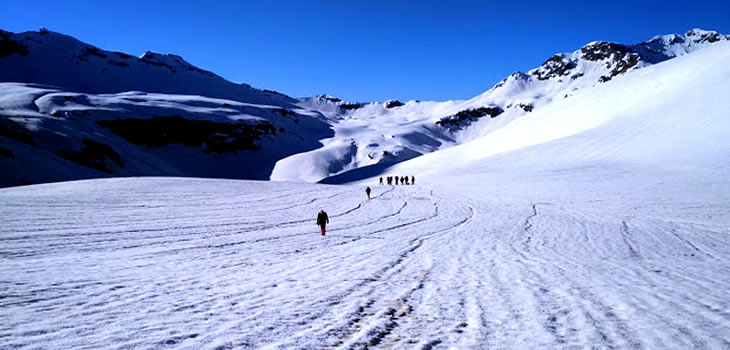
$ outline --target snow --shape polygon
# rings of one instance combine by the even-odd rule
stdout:
[[[619,80],[656,63],[703,50],[729,38],[714,32],[695,29],[686,33],[659,36],[645,43],[626,45],[593,42],[574,52],[555,55],[540,66],[525,73],[516,72],[482,94],[469,99],[438,102],[408,101],[402,105],[389,103],[349,103],[327,95],[296,99],[278,93],[233,83],[189,63],[178,55],[147,52],[138,57],[100,49],[65,35],[48,31],[18,33],[0,32],[1,37],[12,41],[23,49],[1,58],[0,82],[0,114],[42,131],[31,136],[34,140],[46,134],[68,135],[69,139],[38,143],[44,146],[29,150],[11,141],[6,151],[23,156],[14,160],[0,158],[0,163],[18,176],[0,176],[0,186],[108,176],[92,169],[86,169],[56,155],[59,146],[78,149],[80,138],[92,135],[95,141],[123,150],[120,156],[125,169],[109,169],[116,176],[164,175],[199,176],[314,182],[360,178],[402,161],[480,139],[540,110],[604,83],[605,79]],[[147,116],[177,116],[221,122],[243,122],[272,121],[277,131],[256,155],[246,152],[226,155],[225,159],[191,150],[180,157],[175,149],[165,149],[150,157],[149,150],[120,141],[114,136],[89,127],[86,119],[101,118],[135,118],[138,111]],[[452,130],[435,123],[465,110],[494,106],[505,111],[495,118],[483,117],[469,125]],[[224,164],[249,164],[253,162],[265,164],[255,171],[245,166],[226,171]],[[583,49],[598,55],[596,59],[586,58]],[[615,73],[622,64],[628,67],[626,73]],[[91,118],[75,118],[80,113],[89,113]],[[149,167],[151,159],[163,166]],[[191,169],[188,165],[191,160],[197,164]],[[37,166],[41,161],[49,166]]]
[[[186,178],[134,177],[74,181],[0,189],[0,348],[179,348],[183,349],[284,348],[567,348],[730,349],[730,122],[730,42],[704,43],[716,33],[693,30],[681,38],[700,38],[672,52],[679,57],[643,66],[599,85],[593,79],[606,73],[602,63],[577,61],[584,80],[538,80],[518,72],[484,94],[467,101],[409,102],[394,108],[375,102],[344,112],[329,95],[295,100],[242,86],[252,95],[230,100],[225,93],[202,96],[166,91],[88,91],[26,83],[0,83],[2,116],[27,129],[44,134],[29,146],[18,136],[5,144],[17,160],[0,155],[2,168],[18,173],[29,168],[63,178],[98,177],[92,170],[35,150],[41,144],[92,136],[125,153],[127,167],[153,167],[175,174],[181,163],[204,169],[210,162],[178,144],[159,151],[139,152],[95,127],[79,128],[99,119],[167,115],[214,121],[293,123],[284,106],[301,120],[296,129],[301,137],[320,139],[323,147],[279,158],[271,173],[276,182]],[[465,109],[493,105],[504,107],[505,112],[453,135],[434,125],[436,120]],[[339,186],[290,182],[285,180],[315,180],[370,167],[376,176]],[[416,186],[378,186],[377,176],[416,176]],[[180,56],[145,53],[144,58],[175,67],[187,67]],[[320,209],[328,211],[331,222],[324,237],[314,223]],[[274,152],[302,146],[292,140],[276,138]],[[218,157],[218,166],[229,168],[240,157]],[[663,46],[677,44],[679,36],[658,37]],[[519,103],[534,104],[532,113],[515,106]],[[374,189],[370,201],[364,195],[366,185]],[[577,59],[579,50],[561,58]],[[321,133],[331,125],[334,135]]]
[[[103,50],[84,43],[72,37],[50,31],[45,32],[1,33],[8,34],[9,39],[21,45],[27,50],[26,54],[13,54],[2,58],[3,68],[0,72],[0,81],[44,84],[61,88],[74,92],[91,93],[117,93],[135,90],[141,91],[182,95],[199,95],[264,105],[274,105],[282,107],[291,107],[297,100],[280,94],[267,92],[252,88],[245,84],[236,84],[212,73],[196,67],[177,55],[146,52],[138,58],[122,53]]]
[[[96,94],[66,91],[44,85],[21,83],[0,83],[0,134],[7,130],[24,129],[32,145],[17,136],[4,138],[2,147],[12,152],[12,157],[0,157],[0,167],[7,171],[0,174],[0,186],[16,185],[25,181],[33,183],[104,177],[113,174],[117,176],[142,175],[164,175],[267,179],[277,159],[319,147],[317,139],[332,135],[328,124],[315,117],[271,105],[263,105],[195,95],[182,95],[129,91],[120,93]],[[260,138],[257,142],[258,150],[207,154],[201,150],[205,145],[187,147],[178,142],[162,147],[148,147],[132,143],[97,124],[101,120],[119,120],[157,117],[171,117],[233,125],[254,125],[269,123],[275,131]],[[63,151],[79,151],[83,139],[89,139],[106,145],[119,154],[123,166],[113,168],[109,174],[77,164],[58,155]]]
[[[727,294],[730,272],[728,181],[714,183],[724,194],[705,192],[707,179],[644,186],[629,174],[587,168],[551,172],[539,178],[501,179],[501,183],[467,180],[438,186],[373,186],[373,199],[366,200],[363,186],[334,186],[270,182],[161,178],[138,178],[93,180],[0,189],[2,260],[0,348],[87,348],[361,348],[372,344],[379,348],[448,347],[551,348],[555,347],[682,348],[727,348],[729,343],[730,307]],[[320,208],[329,212],[328,235],[320,236],[314,220]]]
[[[602,52],[610,58],[591,60],[585,57],[583,50],[600,51],[606,49],[599,46],[606,42],[592,42],[571,53],[557,54],[563,62],[576,65],[563,75],[549,73],[550,61],[526,73],[516,72],[482,94],[471,99],[440,102],[428,102],[410,101],[403,106],[389,109],[382,103],[372,103],[351,111],[342,112],[336,107],[344,102],[325,95],[301,100],[300,105],[303,109],[317,110],[329,120],[335,134],[331,139],[320,140],[324,147],[304,153],[296,154],[278,161],[271,174],[270,180],[315,182],[361,168],[378,166],[383,167],[421,155],[477,140],[531,114],[521,106],[529,106],[535,112],[570,98],[583,90],[590,90],[602,84],[603,79],[621,80],[631,73],[670,59],[703,50],[716,44],[727,42],[728,37],[715,32],[696,29],[681,35],[673,34],[655,38],[651,41],[623,47],[629,52],[620,60],[626,64],[631,56],[638,61],[624,73],[613,73],[618,66],[617,56],[609,52]],[[453,115],[461,111],[494,105],[505,111],[496,118],[482,118],[466,128],[451,133],[435,124],[439,119]],[[536,77],[538,73],[547,74],[543,80]],[[556,136],[548,132],[539,131],[541,135]],[[493,153],[480,153],[483,157]],[[509,144],[511,140],[500,140]]]
[[[416,175],[416,186],[378,186],[375,178],[340,186],[295,183],[176,178],[127,178],[78,181],[0,189],[0,257],[4,271],[0,284],[0,348],[155,348],[216,349],[239,348],[572,348],[727,349],[730,345],[730,146],[728,138],[730,43],[720,43],[706,49],[636,71],[547,106],[471,142],[409,160],[389,168],[388,175]],[[314,220],[320,208],[330,213],[327,236],[320,236]],[[365,184],[373,188],[373,199],[365,198]]]
[[[730,152],[726,135],[730,134],[730,125],[725,118],[730,108],[730,88],[726,82],[730,72],[730,42],[723,42],[703,50],[630,73],[620,79],[578,92],[572,97],[553,103],[531,113],[529,117],[521,118],[492,133],[469,143],[423,156],[411,161],[394,166],[391,172],[427,174],[433,172],[452,171],[458,174],[460,166],[499,166],[500,158],[485,160],[487,157],[504,154],[507,159],[522,166],[539,167],[554,167],[559,163],[596,161],[611,162],[630,162],[655,167],[674,167],[688,164],[695,168],[714,165],[725,168],[728,164]],[[507,154],[520,149],[522,154]],[[448,167],[434,166],[434,164],[448,164]]]

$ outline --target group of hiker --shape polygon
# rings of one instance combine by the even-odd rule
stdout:
[[[393,183],[396,185],[410,185],[415,184],[415,176],[389,176],[385,178],[386,180],[387,185],[393,185]],[[379,181],[380,185],[384,185],[384,178],[380,176]]]
[[[386,176],[387,185],[392,185],[394,181],[396,185],[400,184],[405,185],[410,185],[415,184],[415,177],[401,176],[402,177],[394,176]],[[324,210],[320,210],[318,214],[316,223],[321,229],[321,235],[324,236],[326,232],[326,226],[329,222],[328,214]],[[368,185],[365,190],[368,200],[371,198],[371,189]],[[380,185],[383,185],[384,180],[383,176],[379,178]]]

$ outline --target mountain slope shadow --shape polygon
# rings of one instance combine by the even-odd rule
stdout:
[[[328,177],[317,182],[319,183],[324,184],[344,184],[350,182],[358,181],[380,175],[386,172],[386,170],[397,163],[379,163],[358,168],[336,175]]]

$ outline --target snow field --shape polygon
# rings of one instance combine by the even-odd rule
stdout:
[[[653,199],[631,187],[596,199],[584,184],[584,196],[548,195],[557,187],[568,189],[586,174],[579,171],[571,177],[556,173],[543,183],[535,182],[521,194],[513,190],[524,181],[430,187],[419,186],[373,186],[373,198],[367,201],[363,186],[336,186],[220,180],[145,178],[94,180],[0,189],[2,281],[0,348],[164,348],[199,349],[255,348],[487,348],[556,348],[593,346],[612,348],[727,348],[730,343],[730,307],[726,291],[730,281],[727,204],[698,197],[704,208],[684,209],[696,201],[659,195]],[[327,237],[320,236],[314,219],[321,208],[330,215]]]
[[[334,343],[344,340],[346,331],[355,333],[351,320],[341,318],[343,313],[352,313],[361,299],[373,297],[374,288],[368,285],[391,272],[425,237],[450,227],[459,217],[436,224],[438,206],[427,198],[408,201],[384,187],[374,188],[373,199],[369,202],[361,188],[204,181],[192,180],[201,192],[187,190],[189,180],[135,180],[85,181],[76,184],[91,189],[80,197],[71,184],[36,198],[3,198],[3,217],[12,218],[3,227],[3,259],[12,279],[4,283],[9,295],[2,307],[5,315],[11,315],[3,331],[8,346],[46,344],[52,347],[153,347],[172,344],[201,347],[261,345],[290,338],[286,346]],[[321,237],[313,219],[320,207],[329,211],[331,223],[326,237]],[[409,231],[412,226],[423,230]],[[391,288],[381,293],[398,291]]]
[[[377,186],[372,179],[344,186],[183,178],[125,178],[69,182],[0,189],[0,348],[148,348],[211,349],[256,348],[457,348],[562,349],[567,348],[730,349],[730,145],[728,135],[730,43],[719,43],[700,51],[645,68],[547,104],[523,116],[512,115],[478,127],[486,136],[396,165],[382,175],[416,175],[416,186]],[[444,114],[457,111],[475,101],[411,104],[388,110],[377,104],[338,116],[323,110],[338,137],[322,140],[324,147],[280,160],[271,179],[311,179],[376,162],[386,148],[422,152],[441,145],[440,136],[422,128]],[[212,99],[147,95],[140,103],[179,105],[201,112]],[[38,94],[25,91],[0,102],[34,116]],[[508,97],[530,92],[515,78],[497,91]],[[329,213],[328,235],[321,237],[314,218],[321,208]],[[407,118],[377,124],[378,120],[398,114]],[[135,96],[121,95],[104,97],[110,103]],[[374,188],[372,200],[365,199],[365,183]],[[42,107],[54,107],[53,99],[40,99]],[[556,92],[547,84],[542,92]]]

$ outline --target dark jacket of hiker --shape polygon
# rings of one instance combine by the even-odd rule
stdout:
[[[329,222],[327,213],[325,211],[321,210],[318,214],[317,219],[317,225],[321,226],[325,226]]]

